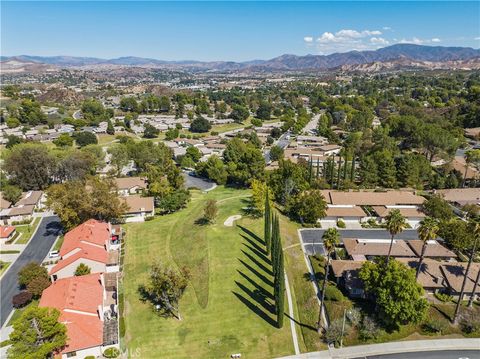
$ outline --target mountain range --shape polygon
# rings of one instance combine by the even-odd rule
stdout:
[[[48,57],[24,55],[7,57],[1,56],[2,71],[8,70],[10,61],[14,63],[17,68],[22,63],[49,65],[56,68],[75,67],[109,67],[128,66],[154,68],[160,68],[181,69],[195,71],[295,71],[318,70],[345,69],[358,67],[360,70],[365,64],[392,63],[396,66],[429,67],[432,63],[434,68],[439,64],[450,64],[461,67],[463,62],[478,64],[480,60],[480,49],[461,47],[428,46],[411,44],[397,44],[391,46],[369,51],[353,51],[342,53],[335,53],[328,55],[310,55],[302,56],[286,54],[269,60],[256,60],[244,62],[220,61],[213,61],[207,62],[190,60],[178,61],[168,61],[130,56],[111,59],[105,59],[89,57],[55,56]]]

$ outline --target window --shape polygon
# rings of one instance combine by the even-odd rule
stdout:
[[[77,355],[76,351],[72,351],[74,352],[70,352],[66,354],[67,358],[76,357]]]

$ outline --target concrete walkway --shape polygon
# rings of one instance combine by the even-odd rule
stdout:
[[[392,342],[386,343],[347,347],[338,349],[332,349],[325,351],[308,353],[283,357],[283,359],[341,359],[364,358],[368,356],[376,355],[436,351],[450,351],[473,350],[480,350],[480,338],[464,338],[462,339],[435,339],[429,340],[407,341]]]
[[[296,355],[300,354],[300,352],[298,340],[294,318],[293,302],[292,298],[289,284],[287,275],[285,272],[285,285],[289,310],[290,323],[295,353]]]

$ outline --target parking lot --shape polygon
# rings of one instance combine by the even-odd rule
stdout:
[[[319,254],[325,255],[325,251],[323,246],[322,237],[326,229],[316,229],[304,229],[300,230],[300,235],[305,251],[308,255]],[[383,229],[339,229],[340,234],[340,238],[376,239],[390,239],[391,237],[389,232]],[[416,230],[410,229],[409,230],[405,230],[401,233],[395,236],[395,239],[404,239],[409,240],[414,239],[418,239],[418,234]]]

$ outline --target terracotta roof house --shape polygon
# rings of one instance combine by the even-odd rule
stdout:
[[[458,297],[460,293],[467,265],[467,263],[457,263],[454,262],[450,263],[446,263],[441,266],[441,268],[449,289],[449,293],[454,296]],[[472,293],[478,273],[480,270],[480,263],[472,263],[471,267],[468,274],[466,283],[465,287],[464,296],[462,300],[469,298]],[[475,294],[478,298],[480,294],[480,286],[476,286],[475,290]]]
[[[146,179],[139,177],[125,177],[123,178],[115,178],[115,181],[118,188],[119,195],[123,196],[127,196],[133,194],[137,194],[147,189]]]
[[[454,252],[441,245],[438,241],[434,240],[427,241],[425,250],[424,257],[430,258],[434,258],[447,260],[452,259],[457,257]],[[412,249],[416,256],[420,257],[422,251],[423,245],[423,241],[419,240],[408,240],[407,242],[411,249]]]
[[[461,206],[468,204],[473,204],[480,205],[480,188],[456,188],[450,189],[437,190],[436,193],[442,196],[447,201],[455,204]]]
[[[377,256],[387,256],[390,246],[390,239],[352,239],[344,238],[342,240],[345,248],[349,256],[354,260],[359,260],[372,259]],[[391,254],[392,257],[416,257],[414,252],[410,248],[404,240],[394,240],[393,242]]]
[[[109,299],[112,294],[105,290],[103,275],[98,273],[81,276],[59,279],[43,291],[39,304],[40,307],[48,307],[57,309],[60,313],[59,321],[67,326],[67,345],[58,353],[62,358],[94,356],[99,357],[107,347],[113,346],[118,348],[118,331],[109,337],[105,338],[105,330],[114,327],[118,327],[116,317],[116,305],[110,306]]]
[[[104,222],[93,219],[90,219],[66,233],[64,237],[64,240],[60,250],[60,255],[64,258],[83,248],[98,248],[110,250],[111,231],[109,223]]]
[[[121,198],[126,204],[128,208],[124,216],[126,222],[140,222],[144,221],[146,217],[153,216],[154,214],[154,197],[142,197],[138,195],[133,195],[131,196],[123,197]]]
[[[13,226],[0,226],[0,241],[4,243],[7,241],[11,240],[15,235],[16,233],[16,228]]]
[[[332,272],[336,279],[337,285],[343,286],[348,293],[350,297],[364,297],[364,290],[363,283],[358,276],[359,271],[365,261],[339,260],[332,260],[331,263]]]
[[[434,260],[428,258],[424,258],[417,282],[429,293],[433,293],[438,291],[443,292],[448,289],[447,283],[445,280],[441,267],[445,262]],[[395,258],[397,260],[413,269],[417,269],[419,262],[419,258]]]

